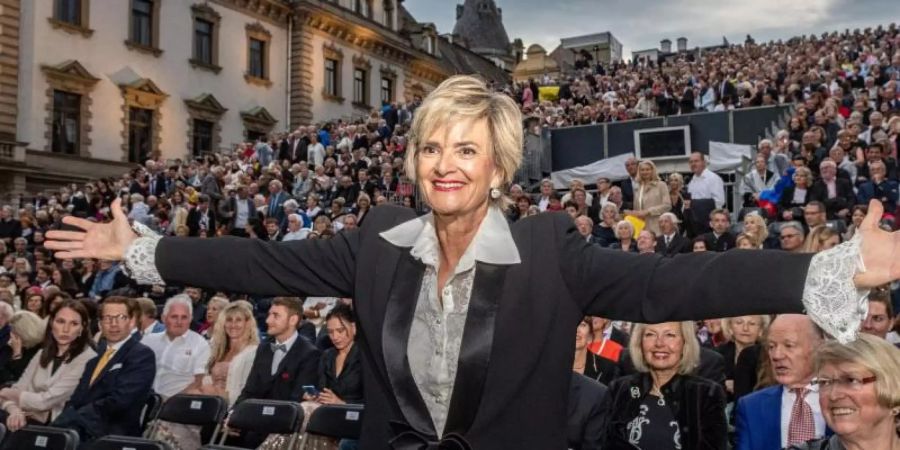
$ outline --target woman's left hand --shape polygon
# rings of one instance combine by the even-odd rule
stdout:
[[[323,404],[343,404],[346,403],[331,390],[326,387],[319,395],[317,400]]]
[[[883,214],[883,207],[880,201],[872,200],[869,205],[867,214],[858,230],[862,235],[861,255],[866,271],[855,276],[854,281],[858,288],[873,288],[900,279],[900,232],[888,232],[879,228],[879,223]]]
[[[9,338],[8,343],[12,350],[13,356],[21,356],[22,350],[22,342],[20,338],[15,334],[11,333]]]

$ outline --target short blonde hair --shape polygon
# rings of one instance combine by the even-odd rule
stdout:
[[[681,331],[683,342],[683,346],[681,359],[679,363],[677,373],[683,375],[691,374],[699,364],[700,358],[700,348],[699,343],[695,336],[695,324],[691,321],[684,321],[682,322],[677,322]],[[647,373],[651,370],[644,358],[642,347],[643,334],[648,324],[635,323],[631,333],[631,337],[628,346],[631,360],[634,366],[637,371]]]
[[[412,181],[416,181],[416,169],[420,145],[438,129],[446,124],[457,122],[461,119],[486,119],[491,141],[490,155],[501,178],[502,186],[491,186],[503,190],[510,185],[522,159],[523,137],[522,116],[516,103],[507,95],[491,91],[482,80],[473,76],[458,75],[448,78],[429,94],[417,109],[409,133],[405,164],[405,172]],[[503,207],[510,202],[504,195],[493,202]]]
[[[24,348],[31,348],[41,344],[45,335],[46,321],[39,316],[29,311],[19,311],[14,314],[9,322],[11,328],[11,332],[15,333],[21,340]]]
[[[816,374],[827,364],[851,363],[860,365],[871,371],[876,376],[875,387],[876,396],[880,405],[889,409],[900,407],[900,376],[900,350],[885,340],[876,336],[860,333],[856,340],[847,344],[842,344],[836,341],[828,341],[818,348],[814,361]]]
[[[651,169],[651,180],[649,181],[649,185],[656,185],[657,182],[661,181],[657,168],[654,162],[648,159],[643,159],[638,162],[638,170],[643,165],[648,165]],[[640,180],[640,183],[643,183],[643,180]]]
[[[771,321],[770,316],[766,314],[760,314],[758,315],[748,315],[748,316],[757,318],[760,322],[760,334],[756,341],[761,341],[766,334],[766,332]],[[733,340],[734,334],[732,327],[732,321],[737,317],[729,317],[721,320],[722,333],[729,341]]]

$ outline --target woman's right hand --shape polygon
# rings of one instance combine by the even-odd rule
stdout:
[[[84,230],[79,231],[52,230],[47,233],[45,247],[55,251],[55,257],[64,259],[87,258],[116,261],[124,259],[125,251],[138,236],[133,231],[121,206],[121,199],[116,198],[111,205],[113,220],[107,223],[97,223],[72,216],[63,217],[63,223]]]
[[[23,428],[27,425],[27,421],[24,414],[19,410],[15,410],[8,415],[6,424],[7,428],[10,432],[15,432]]]

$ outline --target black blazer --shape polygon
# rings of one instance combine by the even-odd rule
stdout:
[[[664,236],[657,237],[656,252],[664,256],[670,257],[682,253],[688,253],[692,251],[692,241],[678,233],[676,233],[673,237],[668,246],[666,245]]]
[[[733,249],[736,245],[735,242],[736,238],[735,235],[728,231],[716,238],[715,234],[712,231],[703,235],[703,239],[706,245],[708,251],[718,252],[722,252]]]
[[[727,423],[725,413],[726,398],[723,389],[717,384],[703,378],[687,375],[676,375],[671,381],[661,387],[661,391],[678,424],[682,448],[696,450],[725,450],[727,446]],[[610,415],[604,448],[614,450],[635,448],[629,442],[628,423],[637,417],[642,400],[651,390],[653,384],[650,374],[640,373],[618,379],[609,386],[611,400]]]
[[[271,339],[259,345],[245,386],[235,403],[248,399],[260,399],[298,401],[302,399],[304,385],[316,386],[319,360],[322,352],[311,342],[298,334],[296,340],[280,363],[274,375],[271,372],[273,353],[270,345]]]
[[[567,434],[568,448],[575,450],[600,450],[605,437],[606,421],[608,417],[609,401],[608,388],[604,384],[573,372],[570,385],[568,415]]]
[[[194,237],[199,236],[200,226],[200,221],[203,214],[199,209],[195,208],[189,211],[186,224],[189,229],[189,235]],[[208,216],[208,226],[207,237],[214,237],[216,229],[217,221],[216,215],[212,207],[209,207],[206,212]]]
[[[347,357],[340,375],[336,375],[336,366],[337,348],[331,347],[323,352],[318,371],[318,386],[320,390],[327,388],[331,390],[346,403],[360,404],[364,402],[363,395],[362,363],[360,359],[358,345],[353,345]]]
[[[92,386],[89,381],[96,366],[106,349],[105,343],[100,345],[97,356],[87,362],[81,380],[61,414],[53,422],[51,426],[74,429],[79,435],[82,442],[113,434],[118,435],[141,436],[140,416],[143,408],[152,391],[152,387],[156,372],[156,360],[153,350],[139,342],[140,338],[139,334],[133,334],[113,355]]]
[[[476,271],[444,438],[446,442],[464,440],[476,449],[556,449],[565,447],[567,399],[572,368],[574,328],[585,315],[598,315],[612,319],[649,323],[767,313],[801,312],[802,291],[811,255],[776,252],[693,253],[670,258],[608,250],[585,242],[566,213],[549,213],[528,217],[510,226],[522,263],[509,266],[476,263]],[[357,337],[363,362],[366,409],[360,444],[362,449],[422,448],[438,436],[406,359],[411,325],[425,266],[411,256],[409,248],[395,247],[378,234],[417,216],[413,210],[389,205],[374,207],[363,228],[340,232],[330,240],[307,240],[276,243],[228,237],[207,240],[171,237],[160,239],[155,255],[157,268],[165,281],[262,296],[311,295],[353,298],[359,320]],[[766,272],[740,270],[750,267],[770,267]],[[759,285],[768,285],[767,296],[758,296]],[[726,288],[731,293],[726,300],[721,294]],[[248,259],[266,264],[247,264]]]
[[[807,197],[811,201],[819,201],[825,204],[828,219],[832,220],[837,218],[836,213],[843,209],[851,209],[856,202],[856,195],[849,180],[842,178],[835,178],[836,198],[828,199],[828,188],[824,181],[820,179],[813,184]]]

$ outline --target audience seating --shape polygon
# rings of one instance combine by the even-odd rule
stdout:
[[[152,393],[148,399],[143,409],[141,417],[141,427],[145,432],[153,419],[158,415],[163,402],[162,397],[156,393]]]
[[[168,443],[141,438],[134,437],[110,435],[99,439],[93,442],[90,446],[90,450],[172,450],[172,448]]]
[[[285,448],[293,448],[304,420],[304,413],[300,404],[296,402],[254,399],[248,399],[236,405],[229,416],[227,428],[241,430],[251,430],[257,433],[291,435],[290,444]],[[230,450],[239,448],[223,445],[228,433],[223,431],[220,445],[207,445],[202,449],[211,450]]]
[[[215,428],[210,439],[210,443],[214,442],[215,437],[218,433],[221,423],[224,419],[227,411],[227,405],[224,399],[217,396],[180,394],[172,397],[165,401],[155,419],[187,425],[208,426],[214,426]],[[153,440],[159,424],[154,424],[145,435]]]
[[[43,426],[29,425],[22,429],[9,435],[8,439],[4,442],[3,449],[12,450],[76,450],[79,444],[79,438],[76,432],[73,430]]]
[[[349,439],[358,440],[360,435],[362,421],[364,410],[364,405],[356,404],[345,404],[341,405],[323,405],[314,410],[309,419],[306,429],[306,435],[317,435],[330,437],[340,439]],[[306,444],[306,440],[304,440],[304,445],[300,448],[305,450]]]

